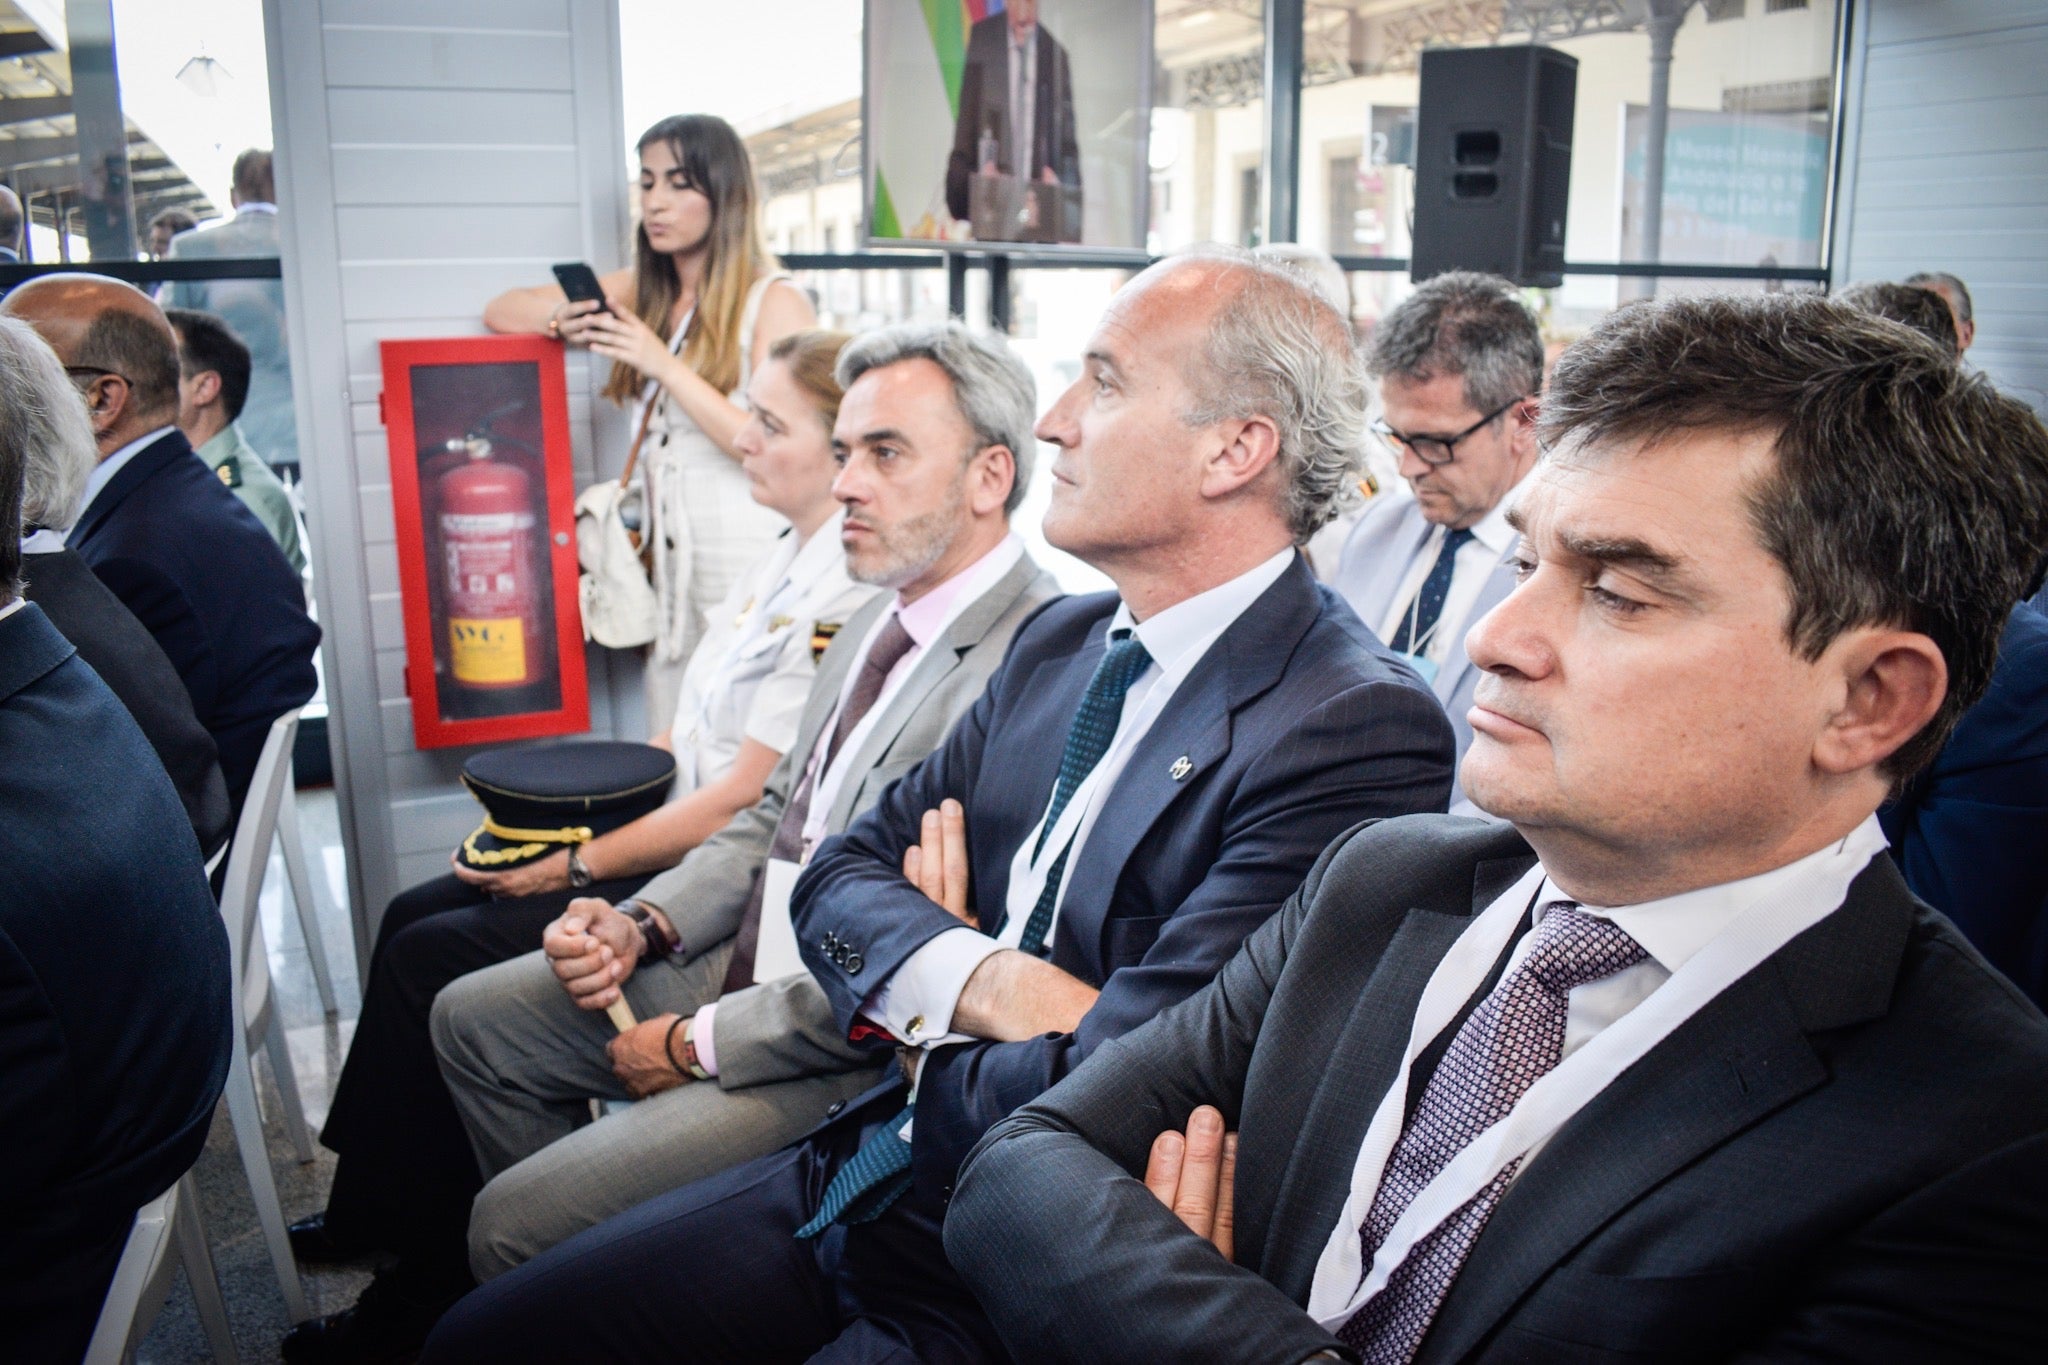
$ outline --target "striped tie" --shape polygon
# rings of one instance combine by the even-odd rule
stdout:
[[[1067,738],[1051,802],[1033,852],[1038,853],[1075,792],[1109,748],[1121,720],[1123,697],[1152,660],[1134,635],[1126,634],[1112,642],[1093,674]],[[911,1184],[912,1145],[899,1135],[914,1111],[914,1103],[872,1136],[831,1180],[817,1215],[795,1233],[800,1238],[813,1238],[835,1222],[851,1226],[875,1219],[906,1192]],[[1036,955],[1043,951],[1071,844],[1057,858],[1020,936],[1019,950]]]

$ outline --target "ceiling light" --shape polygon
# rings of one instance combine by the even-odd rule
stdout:
[[[177,73],[176,80],[198,96],[208,98],[217,97],[223,84],[233,79],[227,68],[211,56],[201,55],[188,60]]]

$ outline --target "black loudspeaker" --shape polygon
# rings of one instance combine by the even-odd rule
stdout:
[[[1526,285],[1553,287],[1561,285],[1578,60],[1563,52],[1539,45],[1428,49],[1421,53],[1411,277],[1417,281],[1454,269],[1488,271]]]

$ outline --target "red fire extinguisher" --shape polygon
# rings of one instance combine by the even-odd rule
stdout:
[[[492,457],[491,440],[475,435],[447,442],[449,451],[466,453],[469,459],[441,475],[438,484],[438,527],[446,575],[450,668],[455,683],[475,689],[506,689],[535,683],[542,676],[544,635],[539,574],[534,545],[535,513],[531,481],[524,469]]]

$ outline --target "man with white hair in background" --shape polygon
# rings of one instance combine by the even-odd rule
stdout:
[[[1325,841],[1362,820],[1440,808],[1449,791],[1450,730],[1432,696],[1309,571],[1296,548],[1326,521],[1357,470],[1365,392],[1346,322],[1296,276],[1241,251],[1177,256],[1146,271],[1114,297],[1085,349],[1081,376],[1039,422],[1038,437],[1059,446],[1046,538],[1110,576],[1117,591],[1055,602],[1024,627],[986,693],[939,748],[812,857],[793,895],[796,940],[845,1040],[876,1053],[897,1048],[902,1071],[793,1147],[645,1203],[485,1286],[441,1321],[424,1360],[552,1360],[574,1355],[762,1362],[885,1357],[941,1361],[1005,1358],[984,1316],[947,1264],[938,1234],[954,1171],[980,1133],[1113,1040],[1200,988],[1297,887]]]

